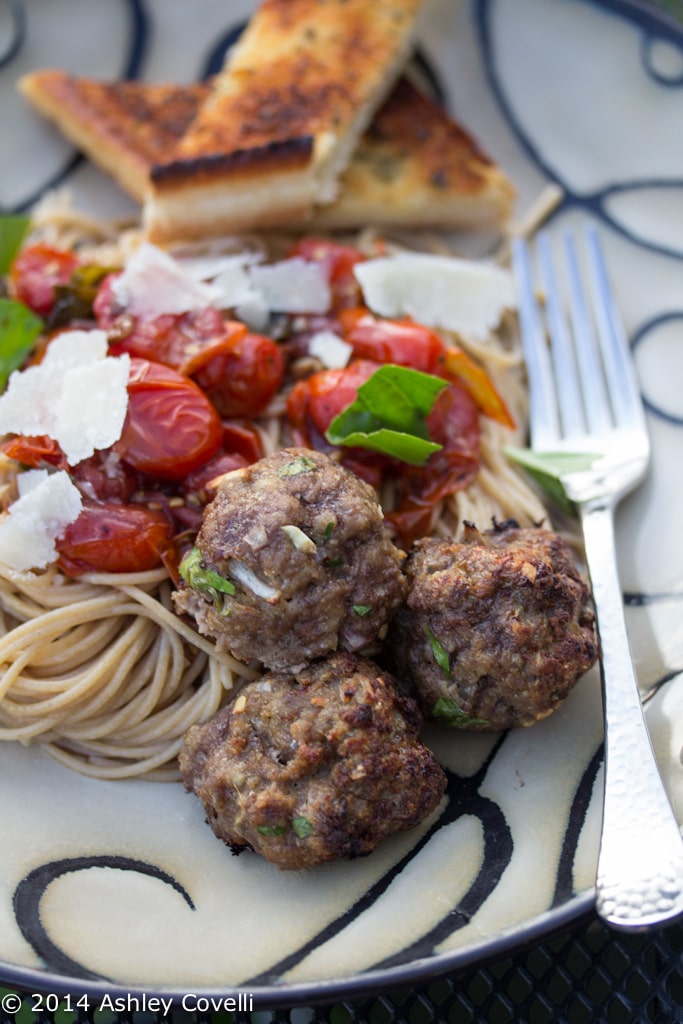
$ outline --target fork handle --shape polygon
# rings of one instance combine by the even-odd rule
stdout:
[[[611,926],[633,930],[670,920],[683,912],[683,843],[680,830],[660,776],[646,726],[626,632],[622,592],[617,570],[614,534],[614,501],[587,502],[580,509],[587,560],[589,566],[601,648],[601,668],[605,729],[604,798],[602,832],[597,874],[596,899],[598,914]]]

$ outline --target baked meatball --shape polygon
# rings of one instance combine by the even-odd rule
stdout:
[[[236,852],[250,847],[281,869],[302,869],[339,858],[350,858],[369,853],[389,834],[414,827],[437,807],[447,780],[435,757],[417,738],[422,718],[415,702],[399,692],[390,676],[370,660],[338,652],[307,667],[297,675],[275,672],[245,686],[231,704],[217,713],[208,723],[190,727],[179,756],[184,785],[202,800],[210,827]]]
[[[481,534],[468,523],[463,541],[426,539],[415,542],[404,567],[411,586],[406,603],[392,623],[387,644],[390,663],[409,685],[426,714],[456,726],[497,730],[530,725],[550,713],[563,701],[574,684],[596,662],[597,650],[591,596],[575,565],[570,547],[560,536],[539,527],[521,528],[513,520]]]
[[[326,455],[305,449],[284,449],[226,477],[205,513],[194,551],[181,569],[187,583],[174,596],[176,610],[192,614],[200,631],[214,638],[217,646],[245,662],[256,661],[274,670],[293,670],[336,649],[364,652],[385,635],[387,624],[405,596],[408,585],[402,573],[403,553],[393,544],[384,524],[382,510],[372,488]]]

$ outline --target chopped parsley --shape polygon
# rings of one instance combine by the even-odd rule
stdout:
[[[352,606],[354,612],[361,617],[365,616],[372,611],[372,606],[368,605],[359,604],[355,604]]]
[[[450,658],[448,653],[429,627],[425,624],[424,629],[429,641],[435,660],[437,664],[448,678],[451,678]]]
[[[282,478],[299,475],[305,473],[317,470],[317,463],[312,459],[304,455],[301,455],[290,461],[283,466],[278,471],[278,476]]]
[[[258,833],[264,836],[273,837],[279,836],[285,833],[286,829],[285,825],[274,825],[270,826],[258,826],[257,829]]]
[[[313,833],[313,826],[307,818],[303,816],[297,816],[292,819],[292,829],[298,837],[302,839],[307,837]]]
[[[476,725],[488,725],[487,720],[471,717],[463,710],[455,699],[446,697],[442,697],[437,700],[432,711],[433,716],[436,718],[444,719],[447,725],[460,728],[465,728]]]

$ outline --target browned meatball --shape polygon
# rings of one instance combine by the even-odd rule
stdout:
[[[190,586],[182,588],[174,597],[177,611],[193,614],[200,631],[215,638],[217,647],[246,662],[257,661],[275,670],[293,670],[336,649],[362,653],[385,635],[387,624],[405,596],[408,585],[402,573],[403,554],[392,543],[374,490],[367,484],[323,453],[287,448],[227,477],[206,511],[190,571],[184,574]]]
[[[296,676],[276,672],[246,686],[234,701],[206,724],[193,726],[187,733],[179,759],[185,785],[200,797],[213,831],[236,851],[249,847],[282,869],[304,869],[330,860],[367,854],[391,833],[414,827],[438,805],[446,784],[445,775],[432,753],[416,739],[422,718],[415,702],[399,692],[390,676],[370,660],[340,652],[309,666]]]
[[[387,644],[390,663],[413,690],[425,713],[454,726],[496,729],[530,725],[551,712],[596,660],[597,648],[589,590],[581,578],[567,543],[558,535],[541,528],[520,528],[512,521],[480,534],[472,525],[467,527],[463,541],[426,539],[416,542],[405,564],[411,588],[405,605],[393,621]]]

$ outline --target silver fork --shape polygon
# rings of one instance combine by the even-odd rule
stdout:
[[[605,737],[604,805],[596,885],[596,902],[598,914],[612,926],[633,931],[683,915],[683,840],[660,776],[647,731],[628,643],[614,541],[614,511],[618,502],[644,479],[650,452],[645,418],[632,360],[611,292],[596,230],[590,226],[586,231],[587,273],[590,289],[586,292],[573,236],[563,236],[569,315],[565,316],[547,234],[538,237],[537,255],[545,301],[545,321],[536,299],[529,250],[521,240],[513,241],[513,263],[519,296],[521,333],[530,386],[531,447],[536,451],[591,453],[597,456],[589,469],[567,471],[560,478],[567,495],[575,502],[581,522],[600,638]]]

